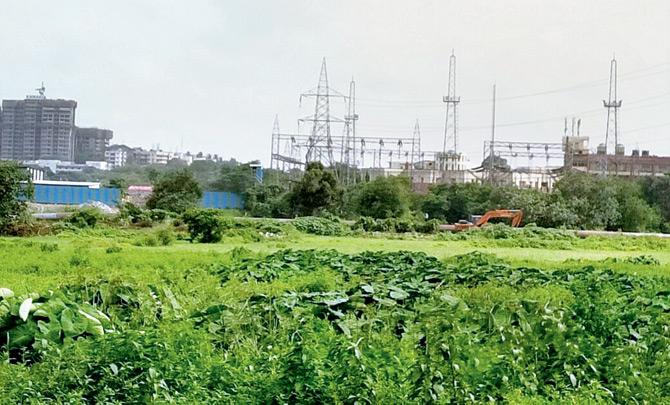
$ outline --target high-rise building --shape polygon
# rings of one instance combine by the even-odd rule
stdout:
[[[105,153],[110,141],[113,136],[113,131],[107,129],[91,128],[82,128],[76,127],[75,142],[74,161],[77,163],[84,163],[88,161],[105,161]]]
[[[77,105],[76,101],[47,99],[44,95],[44,88],[42,87],[38,96],[27,96],[25,100],[3,100],[2,104],[0,132],[0,160],[27,160],[50,159],[69,161],[73,161],[75,142],[74,138],[75,126],[75,112]]]

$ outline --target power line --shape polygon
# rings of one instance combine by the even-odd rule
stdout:
[[[534,120],[512,122],[496,124],[497,127],[507,127],[522,126],[553,121],[562,120],[565,118],[566,114]],[[406,133],[406,130],[396,130],[392,127],[374,126],[365,125],[365,129],[374,130],[380,128],[382,132],[389,132]],[[582,116],[587,115],[595,115],[603,110],[599,108],[579,112],[569,113],[566,115]],[[646,101],[659,98],[670,95],[670,92],[665,93],[633,101],[627,104],[637,104]],[[484,125],[479,126],[467,126],[459,127],[459,131],[476,131],[490,128],[490,126]],[[660,105],[658,103],[654,103],[650,104],[646,104],[634,107],[627,108],[628,111],[651,107]],[[433,130],[439,130],[443,128],[439,127],[431,127],[423,126],[424,129]],[[661,103],[664,103],[670,101],[670,99],[668,100]]]
[[[502,101],[522,99],[582,89],[596,87],[600,85],[607,84],[608,79],[600,79],[592,81],[586,82],[566,87],[534,92],[502,97],[498,97],[497,102]],[[433,101],[425,100],[387,99],[379,99],[359,98],[359,102],[365,105],[374,106],[381,108],[397,108],[409,106],[424,106],[428,107],[431,106],[439,108]],[[670,72],[670,68],[652,72],[640,73],[660,67],[670,65],[670,62],[664,63],[640,69],[619,75],[619,81],[638,79]],[[478,104],[489,103],[491,99],[483,98],[477,98],[468,100],[461,101],[462,104]]]

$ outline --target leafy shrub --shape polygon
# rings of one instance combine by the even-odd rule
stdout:
[[[139,246],[153,247],[162,246],[168,246],[172,245],[176,241],[176,237],[173,231],[169,227],[165,227],[139,237],[134,241],[134,245]]]
[[[356,220],[352,227],[354,229],[359,229],[367,232],[371,232],[375,224],[375,219],[371,217],[363,216],[362,216]]]
[[[310,234],[329,236],[341,236],[347,234],[347,231],[343,225],[337,220],[320,217],[300,217],[291,221],[291,223],[298,231]]]
[[[15,297],[12,291],[5,288],[0,288],[0,350],[9,351],[11,361],[35,360],[40,352],[45,350],[51,345],[60,345],[66,342],[90,336],[100,336],[113,331],[110,319],[104,314],[92,306],[84,303],[75,303],[59,292],[54,292],[44,295],[34,293],[19,297]]]
[[[40,246],[40,250],[43,252],[49,252],[47,253],[55,252],[59,250],[59,245],[56,243],[42,243]]]
[[[415,225],[412,220],[405,218],[400,218],[395,221],[395,232],[402,233],[406,233],[413,232],[415,229]]]
[[[156,233],[156,237],[158,241],[158,243],[162,246],[167,246],[171,245],[175,242],[176,238],[174,233],[170,228],[166,227],[165,228],[159,229]]]
[[[88,266],[90,263],[88,256],[81,252],[77,252],[73,255],[72,255],[69,262],[70,266],[75,267],[81,267]]]
[[[182,215],[182,219],[187,226],[190,236],[190,240],[192,241],[204,243],[214,243],[218,242],[222,239],[224,231],[224,225],[218,215],[216,210],[210,209],[192,209],[187,211]]]
[[[73,213],[67,218],[67,222],[78,228],[94,228],[99,221],[103,219],[102,213],[98,209],[91,207],[82,207]]]
[[[122,247],[118,246],[113,246],[106,248],[105,252],[108,254],[119,253],[123,250]]]
[[[414,225],[416,232],[427,234],[433,234],[438,232],[441,221],[437,219],[431,219],[426,221],[417,221]]]

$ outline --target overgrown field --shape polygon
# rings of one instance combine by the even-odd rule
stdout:
[[[665,241],[654,239],[577,239],[573,235],[529,229],[517,234],[495,227],[484,232],[458,235],[350,234],[346,236],[311,236],[282,225],[270,232],[234,227],[218,244],[191,244],[164,228],[140,230],[99,229],[67,232],[52,237],[0,238],[0,397],[3,403],[132,403],[143,402],[308,403],[543,402],[547,401],[668,403],[670,399],[670,254]]]

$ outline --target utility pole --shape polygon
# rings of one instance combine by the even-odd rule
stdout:
[[[443,97],[443,101],[446,105],[446,112],[443,147],[443,163],[446,163],[446,156],[449,140],[451,140],[454,154],[457,153],[458,143],[457,107],[460,101],[460,97],[456,96],[456,58],[453,49],[450,57],[449,66],[448,78],[447,95]]]
[[[494,82],[493,86],[492,109],[492,116],[491,137],[489,159],[489,180],[492,185],[494,182],[494,153],[495,131],[495,124],[496,114],[495,110],[496,104],[496,85]]]
[[[622,104],[622,100],[617,100],[617,62],[614,56],[610,63],[610,70],[608,100],[603,100],[603,104],[607,111],[607,119],[605,139],[605,152],[603,170],[603,175],[607,177],[608,171],[608,156],[609,142],[614,138],[614,152],[616,158],[616,149],[619,144],[618,133],[618,110]]]

